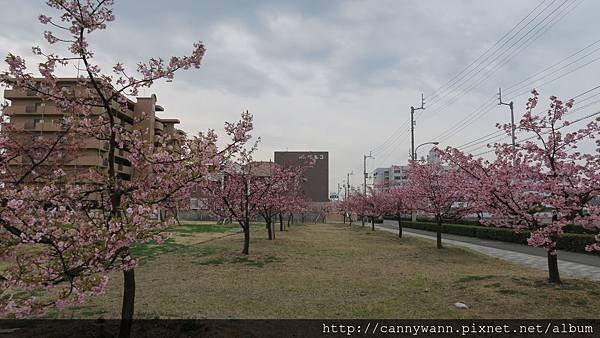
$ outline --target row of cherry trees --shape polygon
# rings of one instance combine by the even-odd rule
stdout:
[[[516,126],[516,132],[522,137],[516,145],[501,143],[490,145],[495,154],[495,160],[486,160],[450,147],[439,151],[442,161],[438,163],[428,162],[414,162],[410,164],[408,180],[404,186],[388,188],[377,187],[369,190],[366,195],[355,190],[346,200],[338,202],[336,208],[345,215],[353,215],[373,219],[386,215],[397,216],[399,224],[399,237],[402,233],[401,216],[419,211],[433,218],[437,225],[437,247],[442,248],[442,222],[460,218],[466,215],[478,215],[482,224],[532,232],[527,243],[532,246],[545,248],[547,252],[549,276],[551,282],[560,283],[557,255],[557,242],[564,233],[565,226],[575,224],[583,227],[596,234],[596,242],[586,246],[587,251],[600,251],[600,139],[600,122],[598,118],[575,130],[565,117],[573,106],[574,101],[562,102],[554,96],[550,97],[549,109],[541,113],[534,112],[538,102],[538,92],[532,91],[533,97],[528,102],[524,116]],[[497,125],[510,136],[512,125]]]
[[[266,222],[267,234],[269,241],[275,239],[275,230],[274,223],[277,216],[279,218],[280,230],[284,231],[283,215],[287,213],[289,218],[295,213],[300,213],[306,210],[307,202],[301,187],[304,171],[310,163],[284,167],[270,162],[254,162],[252,156],[256,148],[256,144],[250,149],[243,149],[237,158],[229,160],[221,169],[219,174],[209,181],[205,188],[208,193],[208,206],[213,213],[224,219],[228,219],[238,222],[242,229],[244,234],[243,254],[249,254],[250,236],[250,227],[252,222],[258,218],[262,218]]]
[[[408,184],[391,187],[373,187],[369,188],[366,195],[358,191],[353,191],[346,200],[337,203],[336,210],[351,218],[353,214],[371,221],[372,230],[375,231],[375,219],[393,215],[398,221],[398,236],[402,238],[402,218],[414,212],[422,212],[433,217],[437,225],[437,247],[442,249],[442,222],[459,218],[468,213],[472,209],[470,201],[465,199],[460,189],[461,182],[459,173],[435,163],[415,163],[410,166]]]

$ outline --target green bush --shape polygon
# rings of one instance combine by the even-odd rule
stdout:
[[[560,237],[557,242],[557,247],[562,250],[577,252],[584,252],[587,245],[594,243],[594,236],[589,234],[573,234],[567,233]]]
[[[587,229],[579,225],[570,224],[563,227],[563,231],[566,233],[579,234],[594,234],[594,230]],[[459,225],[477,226],[482,227],[478,220],[469,220],[459,219],[457,220],[451,220],[452,224]],[[430,218],[418,218],[416,222],[425,223],[435,223],[435,221]],[[397,220],[397,217],[393,216],[385,216],[384,219],[391,220]],[[411,217],[402,217],[402,222],[411,222]]]
[[[456,235],[486,239],[523,244],[527,245],[527,240],[531,232],[526,230],[518,232],[512,229],[507,228],[487,227],[479,225],[451,224],[442,223],[442,232]],[[594,236],[591,234],[565,233],[557,240],[557,249],[562,250],[576,252],[585,252],[585,246],[594,242]],[[416,222],[404,221],[403,227],[429,231],[437,231],[437,224],[433,222]]]

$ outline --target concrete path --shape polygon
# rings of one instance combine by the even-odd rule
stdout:
[[[536,248],[520,244],[504,242],[447,234],[443,234],[442,238],[444,244],[468,248],[481,253],[519,264],[548,271],[546,251],[542,248]],[[558,251],[559,267],[559,271],[564,275],[587,278],[593,280],[600,281],[600,256],[588,254]],[[403,228],[403,234],[432,240],[436,240],[436,234],[432,232],[407,228]],[[397,234],[397,222],[385,220],[383,224],[378,225],[376,228]]]

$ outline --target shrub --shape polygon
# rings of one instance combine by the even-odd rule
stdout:
[[[487,227],[479,225],[451,224],[444,223],[442,226],[442,232],[456,235],[486,239],[523,244],[527,245],[527,240],[531,232],[526,230],[518,232],[512,229],[506,228]],[[565,233],[557,240],[557,249],[574,252],[585,252],[585,246],[594,242],[594,236],[591,234]],[[425,222],[420,221],[416,222],[403,222],[404,227],[428,231],[437,231],[437,225],[433,222]]]

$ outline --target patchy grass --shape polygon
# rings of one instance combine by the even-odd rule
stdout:
[[[459,279],[458,282],[466,282],[479,281],[496,277],[497,276],[491,275],[480,276],[476,275],[471,275],[469,276],[465,276]]]
[[[134,249],[146,260],[136,270],[136,318],[433,318],[600,318],[600,283],[563,277],[564,285],[553,285],[546,282],[546,272],[512,264],[467,250],[453,247],[438,250],[432,242],[407,236],[399,240],[394,234],[381,231],[371,232],[368,227],[336,225],[319,225],[293,226],[286,232],[276,232],[276,241],[267,241],[264,225],[253,227],[249,257],[241,255],[242,235],[216,228],[190,226],[192,230],[174,231],[173,239],[161,245],[151,244]],[[60,318],[118,318],[120,314],[122,279],[120,274],[113,274],[106,295],[93,298],[84,308],[66,309],[60,313]],[[462,310],[451,306],[456,302],[463,302],[471,308]],[[205,237],[216,233],[220,238]]]
[[[207,233],[223,233],[238,230],[240,226],[234,223],[225,225],[217,224],[211,224],[195,222],[182,222],[182,224],[174,227],[171,232],[179,234],[184,234]]]

